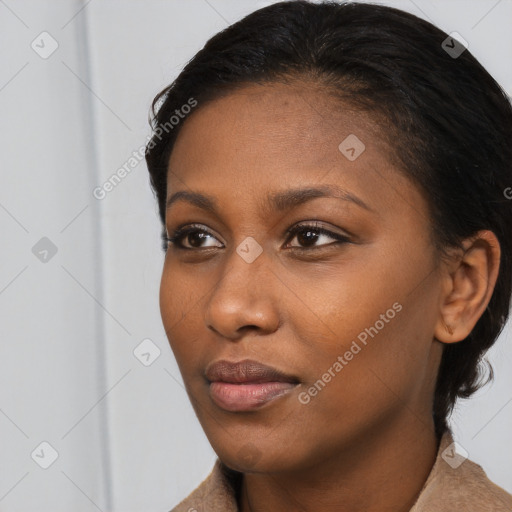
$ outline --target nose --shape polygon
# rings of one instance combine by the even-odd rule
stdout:
[[[256,260],[249,263],[242,258],[237,252],[233,251],[218,282],[211,293],[206,303],[205,320],[207,327],[227,339],[236,340],[243,336],[248,329],[254,329],[263,334],[273,333],[279,326],[279,320],[278,299],[280,283],[269,267],[268,259],[263,252]]]

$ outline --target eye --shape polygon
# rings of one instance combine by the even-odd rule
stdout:
[[[315,223],[296,225],[286,231],[287,241],[297,238],[297,240],[302,246],[291,247],[300,250],[311,248],[317,248],[328,245],[332,245],[337,242],[343,243],[351,242],[348,236],[333,232],[322,227],[319,223]],[[205,229],[196,225],[189,225],[191,226],[180,227],[175,230],[171,237],[164,237],[164,241],[168,244],[173,244],[177,249],[190,250],[212,247],[221,247],[223,246],[209,245],[206,246],[202,243],[209,238],[215,239],[211,233]],[[315,245],[321,238],[333,239],[336,242]],[[189,246],[184,245],[182,241],[188,241]],[[168,246],[163,249],[168,250]]]
[[[164,240],[169,244],[173,244],[176,248],[186,250],[193,250],[197,248],[205,247],[202,243],[209,238],[214,238],[211,233],[203,228],[193,225],[177,228],[169,238],[164,236]],[[189,242],[190,248],[182,244],[184,240]],[[168,246],[163,248],[168,250]],[[205,246],[209,248],[213,246]]]
[[[348,236],[333,232],[324,228],[318,223],[296,225],[289,229],[287,233],[289,237],[288,240],[296,238],[299,243],[304,246],[294,246],[293,248],[300,249],[307,249],[308,247],[317,248],[328,245],[332,245],[337,242],[349,242],[351,241]],[[334,239],[336,242],[333,243],[326,243],[318,245],[313,245],[323,238],[324,240],[329,238]]]

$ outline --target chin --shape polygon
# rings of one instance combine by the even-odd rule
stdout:
[[[220,460],[228,467],[236,471],[244,473],[277,473],[292,470],[296,470],[300,464],[299,461],[291,460],[289,452],[281,453],[277,450],[262,445],[263,443],[256,444],[248,440],[237,447],[232,444],[226,449],[215,450]]]

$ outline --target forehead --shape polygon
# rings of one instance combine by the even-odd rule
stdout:
[[[356,132],[361,140],[374,144],[379,143],[384,151],[387,147],[379,140],[377,127],[362,113],[341,104],[319,87],[308,83],[299,82],[289,85],[277,83],[263,85],[251,84],[197,108],[184,123],[179,134],[170,160],[171,168],[175,167],[176,161],[198,164],[203,158],[236,160],[251,156],[255,158],[254,165],[272,160],[277,164],[284,160],[308,163],[314,163],[339,156],[338,145],[351,133]]]
[[[381,205],[396,203],[396,194],[418,195],[411,183],[392,165],[390,155],[394,149],[380,136],[380,129],[370,116],[343,104],[316,86],[306,83],[249,85],[197,108],[183,123],[169,161],[168,184],[168,197],[177,190],[189,189],[205,191],[221,198],[235,194],[241,200],[255,200],[269,192],[304,185],[310,186],[335,183],[363,198],[365,202]],[[354,151],[346,153],[352,146]],[[387,188],[391,194],[384,193]]]

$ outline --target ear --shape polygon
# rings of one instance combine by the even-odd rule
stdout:
[[[463,250],[457,252],[443,271],[443,289],[440,299],[440,314],[434,330],[434,338],[443,343],[454,343],[465,339],[471,332],[479,319],[486,309],[493,293],[498,275],[501,255],[501,250],[497,237],[490,230],[482,230],[475,235],[463,241]]]

